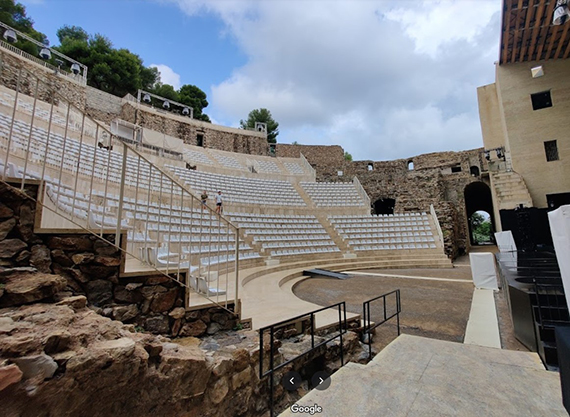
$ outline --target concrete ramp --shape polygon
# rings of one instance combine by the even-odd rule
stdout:
[[[463,344],[407,335],[402,335],[389,345],[366,366],[350,363],[332,375],[330,387],[325,391],[312,390],[296,404],[307,406],[317,404],[323,408],[321,415],[329,417],[357,416],[361,417],[418,416],[517,416],[539,417],[568,416],[562,405],[559,373],[545,371],[537,354]],[[280,416],[296,416],[289,407]]]
[[[303,271],[303,275],[309,276],[312,277],[327,277],[341,279],[346,279],[350,278],[350,276],[344,273],[336,272],[323,269],[310,269],[312,270],[307,270]]]

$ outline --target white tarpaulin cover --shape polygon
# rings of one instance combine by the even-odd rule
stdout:
[[[498,290],[494,255],[491,253],[469,253],[473,281],[476,288],[489,289]]]
[[[163,147],[168,150],[180,153],[183,153],[184,149],[184,144],[183,140],[171,136],[165,135],[164,136],[164,143]]]
[[[553,211],[548,214],[553,241],[564,287],[565,294],[570,294],[570,210],[570,205],[565,205]],[[566,297],[569,308],[570,308],[570,296]]]
[[[151,130],[145,128],[143,131],[143,143],[157,147],[180,153],[182,153],[184,149],[183,143],[184,144],[183,140]]]
[[[510,230],[509,231],[497,232],[494,235],[500,252],[511,252],[517,250],[516,245],[514,239]]]
[[[143,143],[160,148],[164,147],[163,146],[164,138],[164,134],[151,130],[145,128],[144,130],[143,128]]]

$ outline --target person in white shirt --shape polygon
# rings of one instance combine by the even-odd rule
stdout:
[[[216,196],[216,213],[221,215],[221,214],[223,211],[223,202],[222,198],[221,191],[218,191],[218,193]]]

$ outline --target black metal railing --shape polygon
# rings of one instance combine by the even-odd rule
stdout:
[[[397,317],[397,325],[398,337],[400,334],[400,320],[399,315],[401,311],[400,290],[397,289],[364,302],[363,305],[363,342],[368,344],[369,352],[369,359],[372,359],[372,338],[371,334],[373,330],[394,317]],[[376,322],[372,325],[370,304],[382,299],[383,305],[383,319]],[[393,293],[395,301],[395,311],[388,312],[387,304],[387,300]]]
[[[315,310],[259,329],[260,339],[260,346],[259,357],[260,369],[259,374],[260,380],[269,375],[270,405],[270,417],[274,416],[274,374],[278,369],[282,368],[304,356],[309,354],[330,341],[340,338],[340,352],[341,366],[344,366],[343,341],[343,336],[347,331],[346,305],[345,301]],[[286,327],[300,322],[304,322],[303,318],[308,318],[311,338],[311,348],[293,358],[279,364],[275,365],[275,355],[273,347],[276,337],[276,333]],[[330,309],[338,309],[338,333],[335,331],[333,336],[327,338],[315,344],[315,314]],[[264,370],[264,334],[268,331],[270,344],[269,351],[269,366],[267,370]]]

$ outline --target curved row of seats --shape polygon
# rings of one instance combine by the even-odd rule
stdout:
[[[198,194],[205,190],[210,193],[210,197],[214,199],[214,194],[221,189],[223,197],[227,203],[253,204],[279,206],[296,206],[300,207],[307,206],[290,182],[286,181],[238,177],[227,175],[185,169],[180,167],[165,165],[169,170],[191,189]]]
[[[265,252],[273,256],[281,256],[339,252],[340,250],[315,216],[309,215],[259,215],[248,213],[228,213],[232,222],[244,230],[245,234],[252,237],[253,241],[259,243]]]

